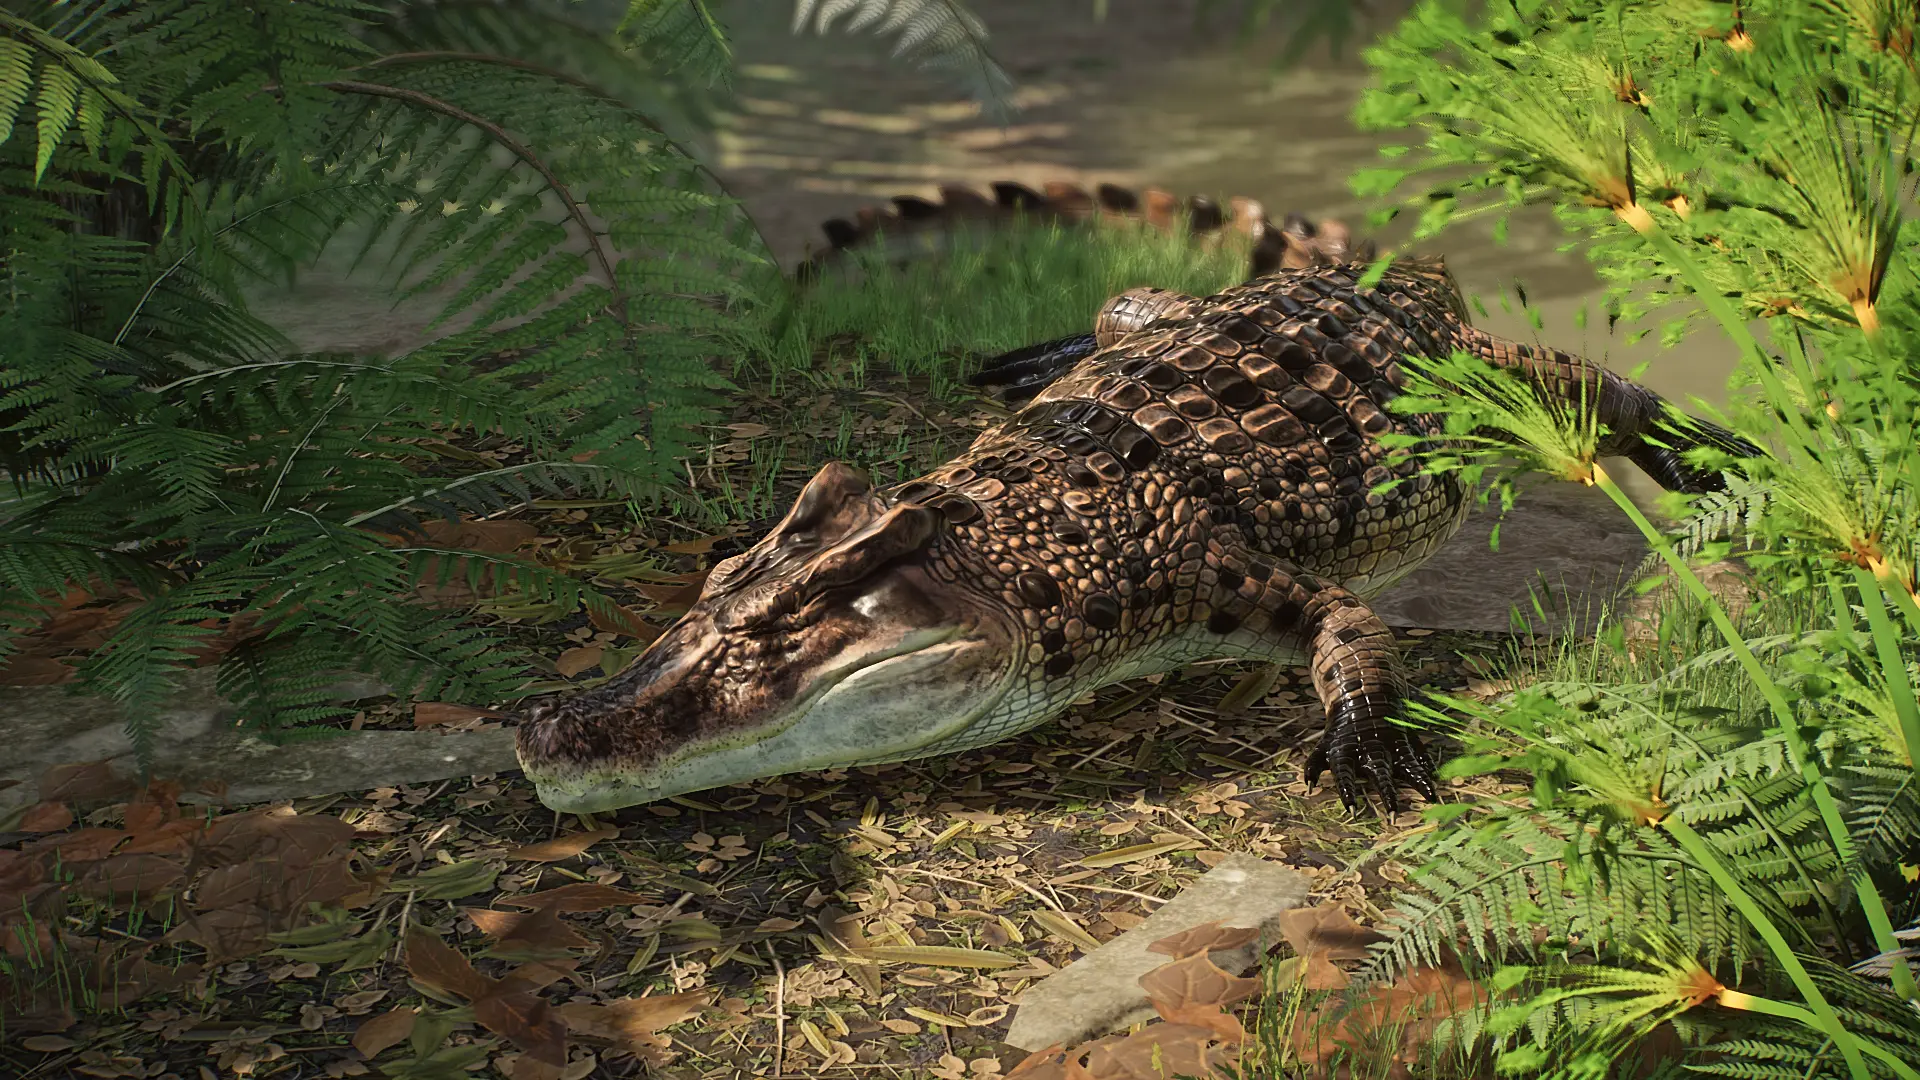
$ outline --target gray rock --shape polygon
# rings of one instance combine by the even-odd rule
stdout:
[[[1372,603],[1375,610],[1388,625],[1504,633],[1512,628],[1510,613],[1516,608],[1530,616],[1535,632],[1591,634],[1603,605],[1619,594],[1649,549],[1635,527],[1602,491],[1574,484],[1544,481],[1521,491],[1512,509],[1502,519],[1496,503],[1473,514],[1460,531],[1430,561],[1387,590]],[[1552,616],[1544,626],[1534,618],[1530,591],[1538,591]],[[1496,523],[1500,526],[1498,550],[1489,550],[1489,537]],[[1624,464],[1616,471],[1631,472]]]
[[[157,711],[155,775],[187,784],[225,782],[228,804],[258,803],[499,772],[517,768],[511,728],[463,733],[427,731],[367,731],[277,746],[232,726],[230,705],[215,694],[212,668],[190,671],[181,677],[181,689]],[[50,765],[105,760],[130,777],[136,769],[120,705],[101,697],[69,694],[61,687],[0,688],[0,736],[9,750],[0,764],[0,781],[19,781],[0,791],[0,815],[37,799],[37,779]],[[345,675],[335,695],[344,701],[384,694],[378,681]]]
[[[1213,961],[1232,975],[1250,970],[1269,946],[1281,938],[1277,919],[1285,911],[1305,905],[1309,891],[1308,879],[1290,869],[1252,855],[1232,854],[1151,915],[1142,925],[1117,937],[1027,990],[1022,996],[1005,1042],[1032,1052],[1057,1044],[1069,1047],[1154,1016],[1138,978],[1174,958],[1147,950],[1152,943],[1215,920],[1225,926],[1260,929],[1260,937],[1238,950],[1213,952]]]

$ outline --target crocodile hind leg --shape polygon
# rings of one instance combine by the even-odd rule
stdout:
[[[1736,457],[1760,457],[1762,450],[1725,428],[1678,411],[1656,392],[1581,357],[1558,350],[1509,341],[1475,330],[1466,330],[1467,350],[1495,366],[1517,372],[1550,400],[1570,408],[1589,408],[1606,432],[1598,448],[1600,456],[1626,456],[1665,489],[1694,494],[1724,489],[1720,473],[1690,465],[1680,455],[1689,448],[1710,446]]]
[[[991,388],[995,397],[1006,405],[1018,405],[1032,399],[1082,359],[1161,318],[1178,318],[1187,314],[1198,299],[1187,294],[1152,287],[1134,288],[1108,300],[1096,318],[1094,333],[1069,336],[1016,349],[993,358],[982,369],[968,379],[971,386]]]
[[[1232,637],[1239,629],[1260,630],[1277,653],[1297,654],[1304,645],[1315,688],[1326,712],[1323,738],[1308,759],[1305,779],[1311,784],[1330,768],[1343,804],[1357,810],[1365,801],[1368,787],[1395,813],[1400,808],[1399,787],[1410,786],[1429,802],[1438,802],[1431,762],[1414,730],[1393,721],[1406,695],[1391,631],[1361,598],[1337,584],[1257,556],[1229,551],[1219,555],[1208,629]]]

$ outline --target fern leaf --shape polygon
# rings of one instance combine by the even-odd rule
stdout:
[[[628,0],[627,9],[617,29],[621,37],[638,45],[665,74],[682,73],[713,87],[728,88],[732,69],[732,53],[726,34],[709,0]]]
[[[5,138],[12,129],[20,108],[29,97],[33,83],[33,51],[25,43],[0,37],[0,138]]]
[[[36,181],[44,174],[75,116],[80,87],[78,78],[65,67],[51,67],[42,71],[36,101],[38,142],[33,174]]]
[[[924,68],[954,71],[996,119],[1009,115],[1011,80],[988,48],[986,25],[961,0],[795,0],[794,32],[803,32],[810,23],[818,34],[826,34],[842,15],[853,13],[847,28],[854,31],[873,26],[876,33],[898,34],[894,57],[915,61]]]

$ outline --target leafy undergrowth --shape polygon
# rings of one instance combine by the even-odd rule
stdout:
[[[375,1068],[392,1077],[461,1076],[466,1061],[504,1075],[630,1076],[863,1075],[876,1066],[946,1079],[994,1077],[1027,1058],[1000,1041],[1020,993],[1086,951],[1132,927],[1230,851],[1286,861],[1311,879],[1316,903],[1377,922],[1377,898],[1407,877],[1379,848],[1419,824],[1409,813],[1380,828],[1347,822],[1330,792],[1309,793],[1298,777],[1299,746],[1320,718],[1305,679],[1293,672],[1231,714],[1186,703],[1218,700],[1242,679],[1229,665],[1206,665],[1165,680],[1113,686],[1032,736],[953,758],[777,779],[631,809],[568,831],[519,781],[485,777],[219,814],[177,805],[177,783],[137,791],[99,764],[55,770],[0,852],[0,897],[7,919],[8,1075],[35,1076],[347,1076]],[[1471,679],[1456,657],[1472,641],[1431,635],[1405,640],[1428,685],[1456,690]],[[1082,1065],[1104,1080],[1144,1043],[1108,1043]],[[1155,1038],[1190,1041],[1191,1016],[1176,1012]],[[1310,990],[1331,976],[1322,960],[1303,970]]]

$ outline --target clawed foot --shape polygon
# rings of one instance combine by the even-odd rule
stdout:
[[[1338,709],[1327,725],[1324,736],[1307,761],[1305,779],[1310,786],[1316,785],[1322,773],[1331,768],[1338,792],[1347,810],[1357,812],[1367,803],[1367,787],[1395,814],[1402,808],[1398,790],[1403,786],[1411,787],[1429,803],[1439,802],[1431,761],[1415,730],[1390,721],[1378,708],[1362,704],[1352,708]]]

